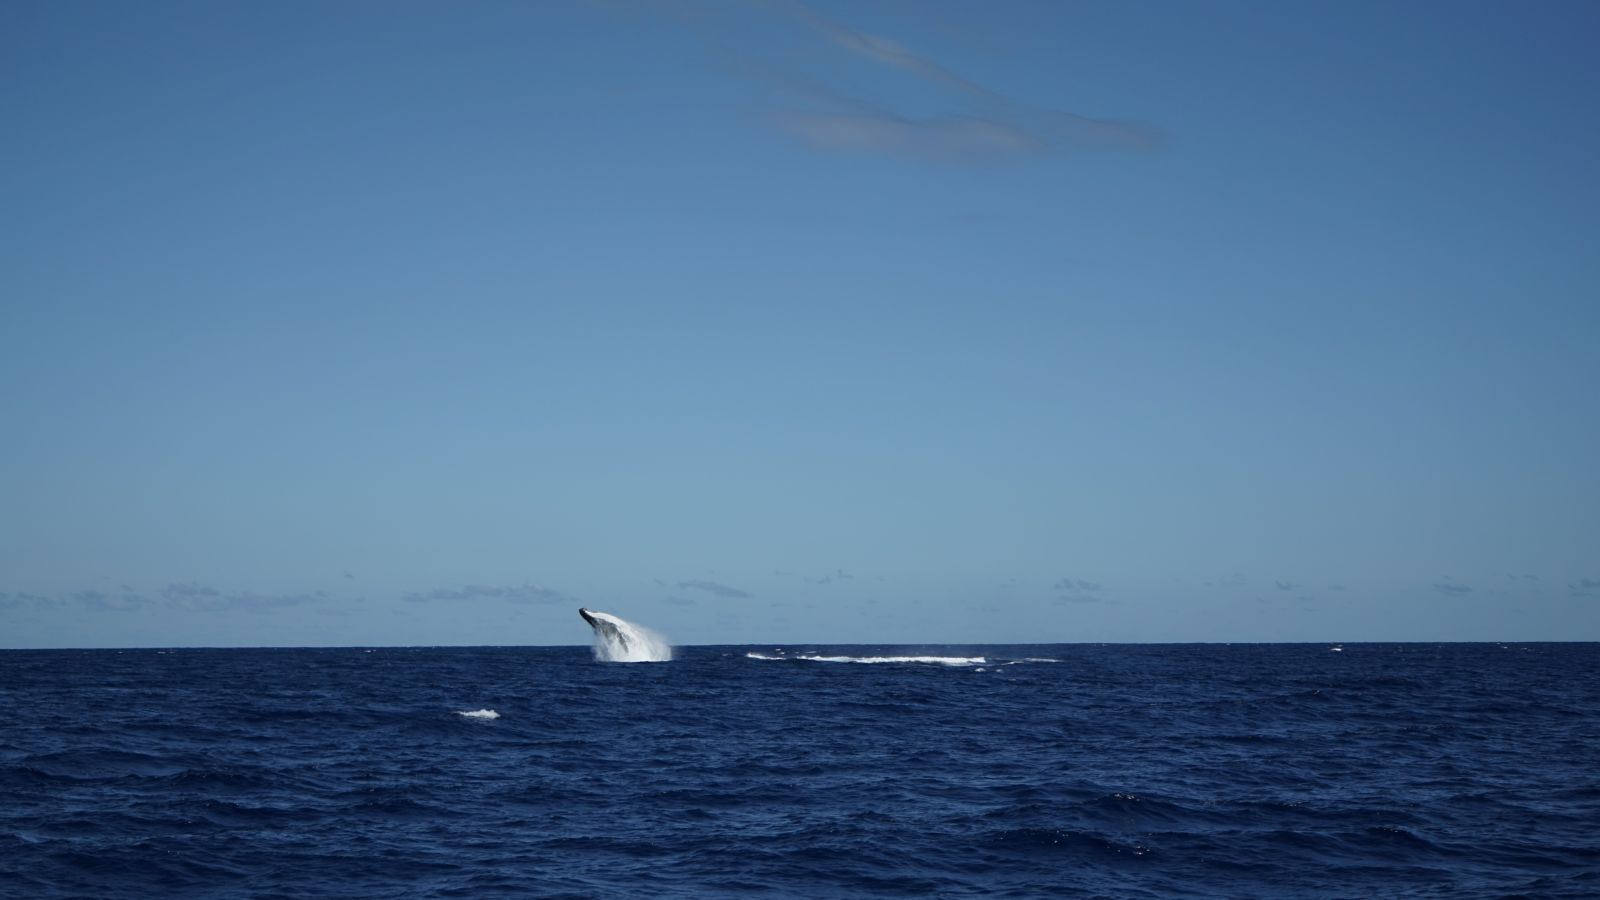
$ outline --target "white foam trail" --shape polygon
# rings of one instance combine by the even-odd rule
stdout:
[[[494,710],[485,708],[476,710],[466,711],[457,711],[458,715],[468,718],[475,719],[491,720],[500,718],[500,714]]]
[[[607,629],[594,628],[593,651],[596,660],[611,662],[662,662],[672,660],[673,649],[669,641],[663,636],[649,629],[607,613],[587,610],[589,615],[615,627],[615,635],[602,633]]]
[[[899,656],[854,657],[850,656],[825,656],[810,654],[791,656],[773,656],[749,651],[745,657],[760,660],[786,660],[790,659],[821,662],[875,664],[896,663],[914,663],[959,666],[985,665],[988,661],[986,657]]]

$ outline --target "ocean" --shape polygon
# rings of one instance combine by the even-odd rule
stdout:
[[[1600,644],[786,646],[677,648],[670,663],[602,663],[585,647],[89,650],[0,651],[0,895],[7,898],[304,897],[1551,897],[1600,897]]]

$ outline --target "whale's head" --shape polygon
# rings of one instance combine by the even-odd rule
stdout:
[[[625,651],[628,647],[628,637],[619,629],[617,620],[608,614],[592,612],[586,608],[579,608],[580,616],[592,627],[599,638],[617,642]]]

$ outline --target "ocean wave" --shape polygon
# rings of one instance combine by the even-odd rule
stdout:
[[[0,897],[302,896],[443,898],[529,892],[555,896],[886,896],[1325,897],[1597,897],[1595,741],[1594,691],[1600,644],[1545,645],[1532,655],[1468,646],[1327,646],[845,645],[771,644],[683,648],[671,667],[593,665],[589,647],[199,650],[160,657],[92,651],[0,651]],[[514,715],[456,699],[517,703]]]
[[[1016,659],[998,659],[982,656],[965,657],[949,656],[915,655],[854,656],[807,653],[786,655],[779,651],[768,653],[752,651],[745,654],[746,658],[764,661],[788,661],[793,660],[819,662],[873,664],[911,664],[940,665],[956,667],[989,666],[1008,666],[1039,663],[1058,663],[1063,661],[1056,658],[1027,657]]]
[[[24,767],[49,777],[75,781],[92,781],[132,777],[141,778],[164,778],[186,772],[189,766],[183,761],[158,755],[100,747],[88,747],[27,756],[19,761]]]
[[[779,661],[792,660],[839,663],[884,664],[931,664],[951,666],[971,666],[988,664],[987,657],[902,656],[826,656],[814,654],[803,654],[791,656],[781,655],[771,655],[754,652],[748,652],[746,658],[768,661]]]
[[[1056,851],[1068,856],[1107,856],[1142,857],[1152,852],[1152,847],[1140,840],[1121,839],[1112,835],[1099,832],[1045,827],[1004,828],[981,836],[980,843],[990,848],[1006,852],[1022,853],[1032,856],[1042,851]]]

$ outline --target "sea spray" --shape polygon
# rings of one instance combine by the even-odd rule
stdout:
[[[662,662],[672,660],[672,646],[665,637],[649,629],[607,613],[584,609],[580,611],[593,628],[593,653],[596,660],[611,662]]]

